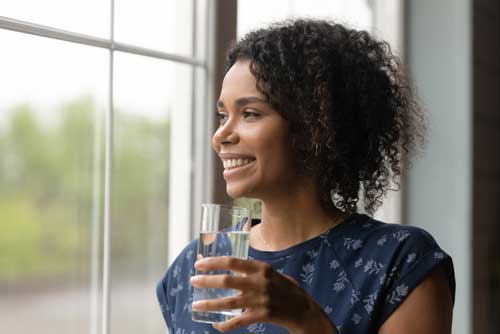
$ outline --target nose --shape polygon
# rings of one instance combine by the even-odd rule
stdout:
[[[228,119],[225,123],[220,126],[219,127],[214,134],[212,139],[214,147],[220,149],[220,146],[235,144],[238,142],[239,138],[235,125],[231,119]]]

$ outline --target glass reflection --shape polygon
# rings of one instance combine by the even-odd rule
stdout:
[[[89,333],[89,329],[97,323],[97,309],[93,308],[92,300],[98,299],[98,287],[91,277],[97,277],[99,268],[97,256],[92,257],[92,233],[100,221],[101,189],[96,187],[102,174],[103,148],[102,136],[107,88],[108,54],[103,50],[0,30],[0,43],[2,47],[2,61],[0,65],[0,84],[3,88],[0,95],[0,322],[3,332],[11,334],[35,333],[39,334],[70,333]]]
[[[171,168],[171,134],[176,118],[173,114],[190,116],[191,67],[160,60],[117,52],[115,56],[114,98],[115,110],[115,118],[113,168],[111,259],[111,333],[159,333],[165,330],[155,295],[157,281],[166,268],[169,209],[169,176]],[[184,141],[185,151],[189,152],[189,141]],[[175,155],[175,161],[185,160],[183,156]],[[179,196],[177,192],[170,196]]]

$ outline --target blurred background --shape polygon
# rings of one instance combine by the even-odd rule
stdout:
[[[145,1],[81,0],[1,0],[0,13],[0,332],[12,334],[54,334],[165,333],[165,326],[156,299],[155,288],[170,263],[198,231],[196,226],[202,202],[231,202],[226,193],[220,165],[209,146],[214,126],[215,104],[223,77],[224,55],[230,43],[252,29],[289,17],[331,18],[354,28],[364,29],[389,42],[408,67],[430,121],[427,147],[403,178],[401,192],[391,194],[375,216],[389,222],[416,225],[427,229],[454,259],[457,284],[453,334],[500,333],[500,319],[496,303],[500,298],[500,62],[500,2],[493,0],[315,0],[149,0]],[[251,199],[238,199],[239,205],[256,205]]]

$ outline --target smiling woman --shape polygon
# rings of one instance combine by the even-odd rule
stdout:
[[[453,263],[429,233],[416,227],[383,223],[355,210],[362,193],[364,211],[371,213],[380,205],[391,181],[399,181],[402,155],[410,156],[423,140],[423,116],[398,60],[391,52],[388,44],[376,40],[366,32],[348,29],[340,24],[319,20],[291,20],[249,33],[228,51],[227,69],[218,103],[219,126],[212,138],[212,146],[223,162],[227,193],[232,197],[252,197],[262,200],[261,219],[253,221],[250,236],[249,260],[224,257],[206,258],[194,263],[196,240],[185,248],[158,284],[157,292],[165,320],[172,333],[184,332],[217,333],[214,329],[236,333],[377,333],[450,333],[455,287]],[[242,314],[222,323],[211,325],[191,322],[190,310],[205,312],[245,308]],[[231,288],[241,291],[237,296],[193,303],[189,293],[192,286],[204,288]],[[245,275],[194,275],[194,267],[198,270],[231,270]]]

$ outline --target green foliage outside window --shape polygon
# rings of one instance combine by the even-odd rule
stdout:
[[[27,104],[21,104],[2,112],[7,115],[6,121],[0,124],[0,282],[62,278],[76,271],[83,273],[90,271],[90,257],[92,214],[95,204],[99,203],[99,219],[102,224],[102,201],[104,178],[104,129],[96,127],[96,113],[104,117],[105,113],[98,110],[92,97],[84,96],[62,104],[57,110],[57,118],[51,110],[52,117],[44,119],[44,111]],[[169,133],[169,119],[152,121],[143,116],[116,112],[116,129],[113,161],[114,167],[112,209],[112,257],[118,261],[132,261],[131,254],[141,258],[148,242],[143,220],[154,207],[164,208],[168,202],[168,152],[161,148],[168,147]],[[96,174],[94,166],[94,141],[98,138],[97,131],[101,131],[99,148],[100,192],[96,203],[94,197],[94,178]],[[161,155],[163,163],[150,163]],[[149,179],[154,175],[154,183]]]

